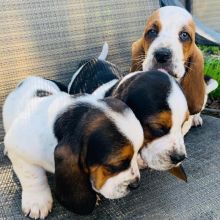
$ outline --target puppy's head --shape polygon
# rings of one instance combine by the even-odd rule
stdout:
[[[148,20],[142,37],[132,45],[132,71],[143,69],[143,71],[161,68],[165,69],[168,73],[177,79],[182,85],[187,98],[190,112],[192,114],[198,113],[201,109],[203,104],[204,98],[203,62],[203,57],[201,52],[195,44],[195,25],[191,16],[185,9],[174,6],[168,6],[159,9],[152,14]]]
[[[59,144],[56,148],[55,153],[55,166],[56,192],[59,200],[65,206],[75,212],[81,214],[89,214],[94,208],[96,200],[96,192],[101,194],[105,197],[111,199],[119,198],[125,196],[129,191],[129,186],[139,181],[140,175],[137,163],[137,154],[143,143],[143,129],[131,110],[122,102],[113,98],[109,98],[105,100],[95,101],[80,101],[71,111],[70,109],[60,117],[56,123],[55,133],[59,140]],[[63,129],[61,133],[57,130]]]
[[[188,111],[187,103],[182,91],[173,78],[166,73],[155,71],[151,71],[147,72],[139,72],[127,75],[121,82],[115,90],[113,95],[121,99],[132,109],[136,116],[140,121],[144,130],[145,146],[141,151],[141,155],[148,167],[158,170],[167,170],[180,164],[186,156],[186,150],[181,129],[183,124],[187,119]]]

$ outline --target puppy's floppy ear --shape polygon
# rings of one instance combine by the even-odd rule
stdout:
[[[78,214],[88,214],[92,212],[95,206],[96,202],[96,193],[92,188],[88,173],[80,165],[80,154],[74,153],[69,145],[59,144],[55,150],[55,186],[56,194],[58,201],[68,209]]]
[[[190,114],[192,115],[200,112],[202,109],[204,103],[205,91],[205,84],[203,71],[204,67],[204,61],[202,53],[196,45],[195,46],[193,52],[193,53],[189,58],[187,62],[188,66],[186,70],[185,76],[183,78],[181,82],[181,85],[185,94],[187,101],[189,109]]]
[[[131,72],[138,71],[142,70],[142,64],[144,59],[145,53],[143,43],[144,45],[144,40],[142,36],[141,38],[137,40],[137,41],[132,44],[132,59]]]

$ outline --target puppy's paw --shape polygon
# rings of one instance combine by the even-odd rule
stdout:
[[[140,154],[138,154],[137,159],[138,167],[139,169],[143,169],[147,168],[147,164],[145,162],[141,157]]]
[[[203,120],[200,115],[201,114],[197,114],[193,116],[193,126],[197,127],[198,126],[202,126],[203,124]]]
[[[37,218],[44,219],[48,215],[52,208],[52,205],[53,201],[50,189],[47,188],[39,192],[35,191],[36,192],[25,191],[27,192],[22,192],[22,210],[25,215],[35,219],[39,219]]]

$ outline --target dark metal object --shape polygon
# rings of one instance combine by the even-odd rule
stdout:
[[[191,14],[192,10],[192,1],[190,0],[185,0],[185,7]]]

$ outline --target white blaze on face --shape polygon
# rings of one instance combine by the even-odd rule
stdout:
[[[184,57],[182,44],[179,39],[179,34],[181,30],[182,32],[183,27],[187,26],[192,19],[192,16],[184,9],[179,7],[173,6],[166,6],[168,7],[163,7],[158,10],[159,20],[161,27],[161,29],[157,37],[153,41],[150,46],[147,52],[146,57],[142,65],[143,71],[154,69],[154,54],[158,49],[163,48],[167,48],[171,50],[172,54],[172,69],[173,73],[177,76],[177,80],[184,76],[185,71],[184,62]]]
[[[153,169],[160,170],[166,170],[170,169],[176,165],[172,163],[170,157],[174,151],[178,154],[185,154],[186,156],[186,151],[182,131],[182,126],[188,111],[187,103],[185,97],[176,82],[170,77],[171,82],[172,86],[171,91],[167,100],[168,103],[171,110],[172,118],[172,126],[169,133],[161,137],[154,140],[141,150],[141,155],[147,166]]]

